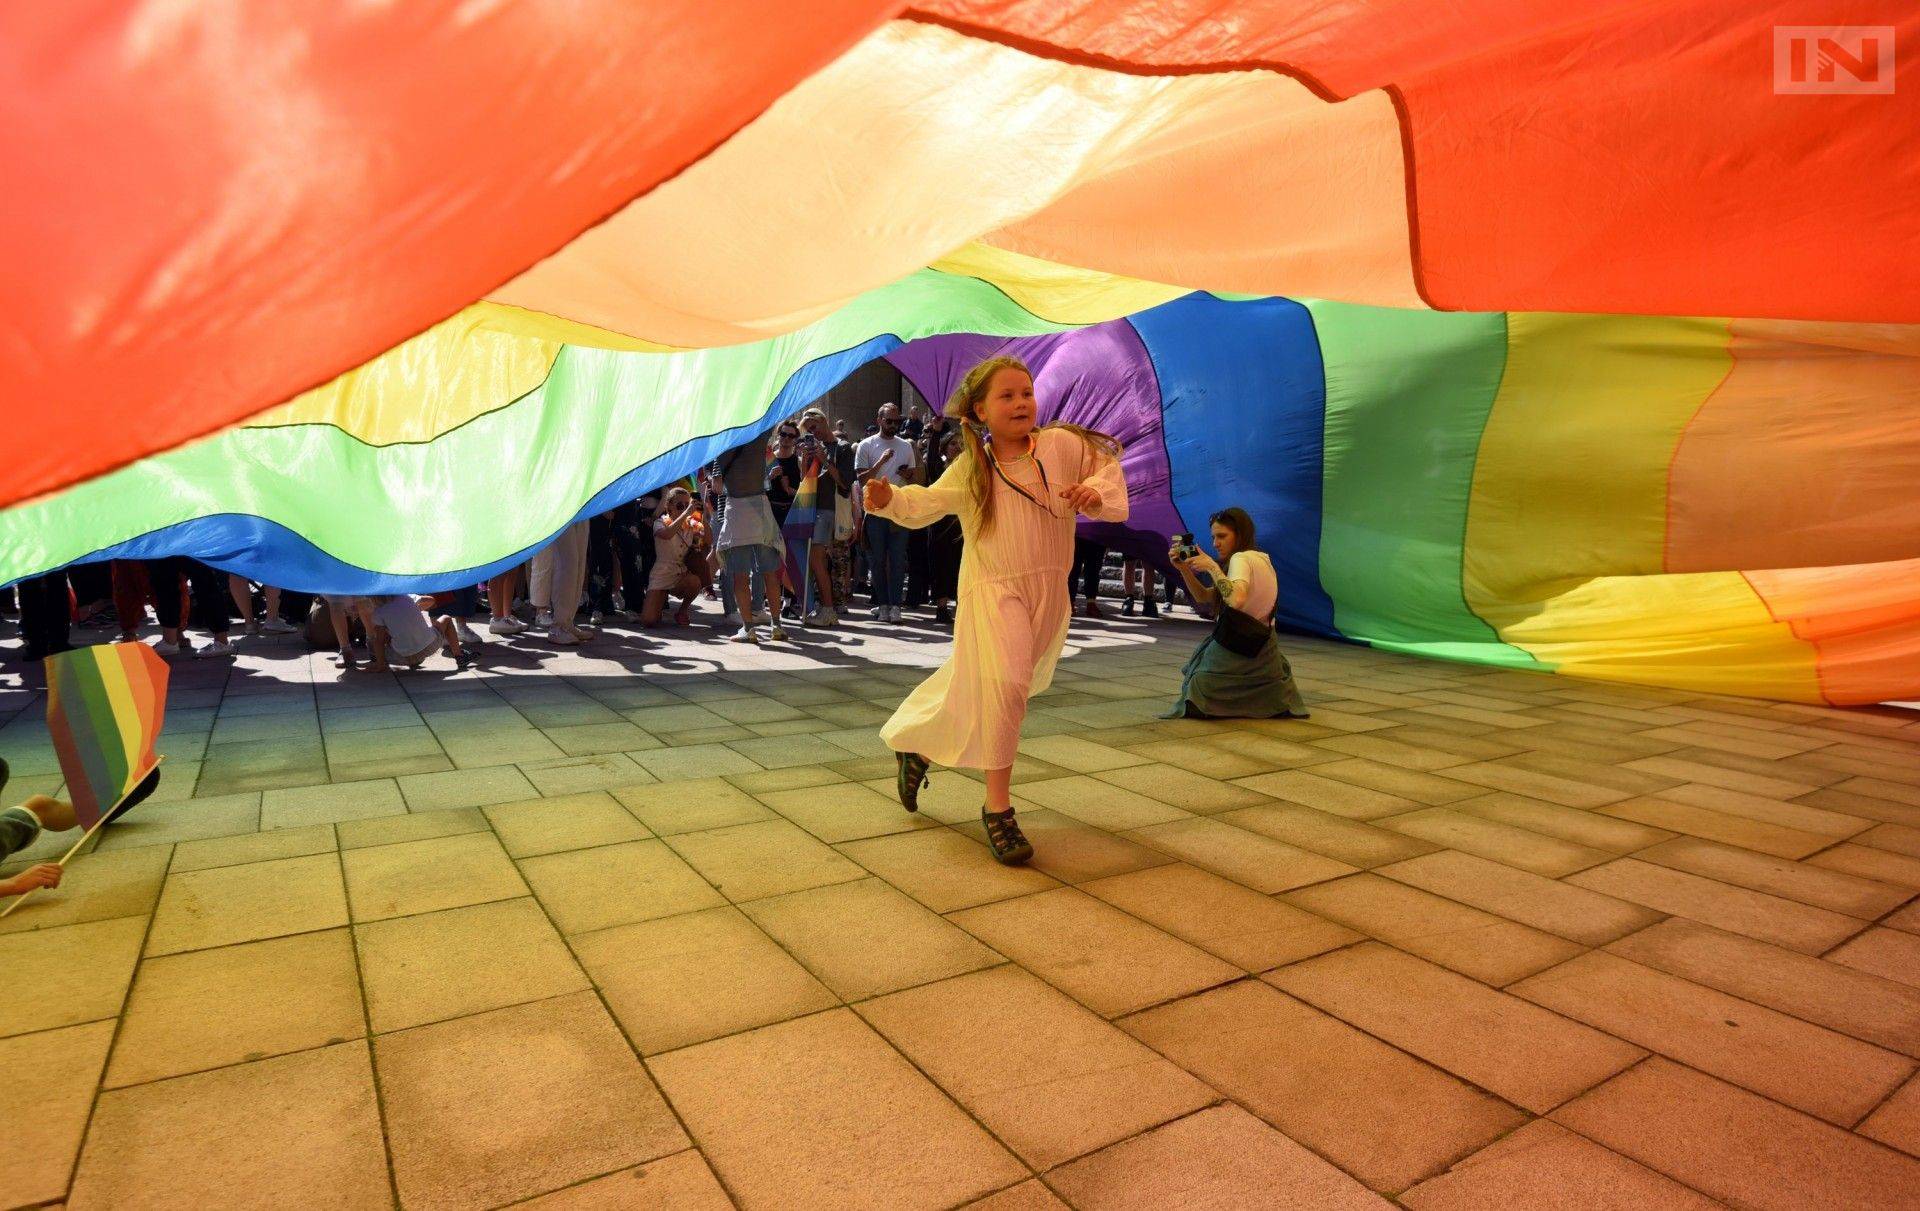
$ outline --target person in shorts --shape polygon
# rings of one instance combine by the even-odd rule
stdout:
[[[736,642],[759,643],[756,623],[770,624],[770,638],[777,641],[787,638],[779,617],[780,602],[781,532],[766,490],[768,457],[764,439],[756,437],[721,456],[717,463],[728,503],[722,518],[716,545],[740,615],[740,628],[731,638]],[[756,616],[754,603],[757,597],[765,602],[765,612]]]
[[[810,561],[814,594],[819,605],[806,621],[811,626],[832,626],[838,623],[836,605],[846,607],[850,577],[849,542],[836,538],[836,505],[843,499],[849,500],[855,480],[853,446],[846,442],[821,409],[809,408],[803,415],[801,424],[805,435],[801,449],[802,461],[818,458],[820,465],[819,496]]]

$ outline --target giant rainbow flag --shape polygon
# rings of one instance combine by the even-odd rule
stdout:
[[[568,523],[695,469],[883,355],[937,399],[963,360],[1008,343],[1040,364],[1047,406],[1125,437],[1139,521],[1112,540],[1147,547],[1228,502],[1248,505],[1284,571],[1287,619],[1301,628],[1411,651],[1608,678],[1841,703],[1920,696],[1920,153],[1919,69],[1920,8],[1863,0],[1828,30],[1773,2],[1303,0],[939,0],[926,4],[618,3],[194,6],[114,0],[0,11],[0,163],[35,186],[1,195],[0,398],[16,401],[0,501],[0,582],[79,560],[181,551],[289,588],[382,593],[466,584],[526,556]]]

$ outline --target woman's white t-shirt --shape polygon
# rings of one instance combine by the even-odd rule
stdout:
[[[1275,608],[1278,593],[1277,576],[1267,554],[1259,551],[1241,551],[1231,555],[1225,577],[1240,586],[1240,600],[1234,607],[1262,622],[1266,621]]]
[[[409,595],[397,595],[380,602],[374,610],[374,621],[387,629],[394,658],[402,663],[414,663],[438,650],[443,640],[425,614],[415,598]]]

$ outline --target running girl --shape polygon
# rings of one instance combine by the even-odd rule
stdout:
[[[982,817],[995,858],[1010,866],[1030,859],[1033,850],[1014,819],[1009,781],[1029,697],[1049,687],[1072,614],[1066,588],[1077,514],[1103,521],[1125,521],[1129,506],[1115,440],[1067,423],[1035,427],[1037,407],[1031,373],[1019,359],[998,355],[969,371],[947,406],[946,417],[962,422],[965,451],[932,486],[892,485],[877,477],[866,482],[866,511],[914,529],[957,514],[964,532],[954,649],[948,661],[907,698],[880,733],[898,757],[898,791],[906,809],[913,812],[930,763],[985,770],[986,798]]]

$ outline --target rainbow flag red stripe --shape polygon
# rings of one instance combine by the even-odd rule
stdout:
[[[90,646],[48,657],[45,662],[49,693],[48,725],[71,800],[81,825],[90,829],[151,771],[158,761],[153,747],[163,724],[169,669],[160,656],[144,643]]]

